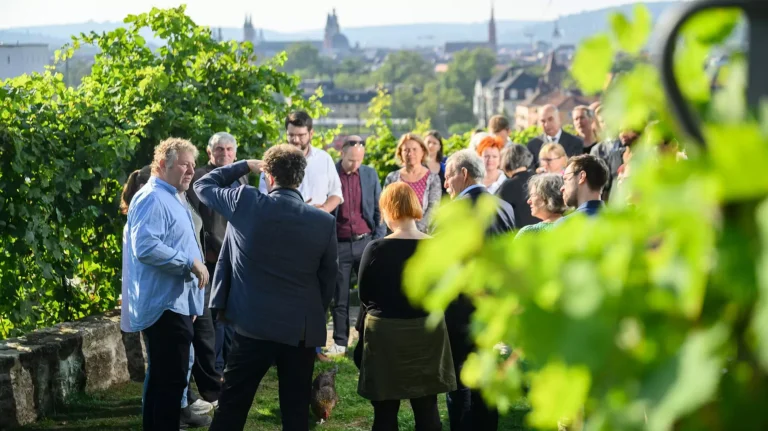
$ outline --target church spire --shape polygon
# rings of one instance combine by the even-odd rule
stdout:
[[[490,46],[495,52],[497,48],[496,26],[495,22],[494,9],[494,4],[493,0],[491,2],[491,11],[490,20],[488,26],[488,42]]]

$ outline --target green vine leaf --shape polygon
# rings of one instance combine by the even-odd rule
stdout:
[[[609,72],[613,63],[614,49],[610,40],[607,35],[598,35],[588,39],[578,48],[573,62],[572,73],[574,77],[584,92],[591,94],[597,93],[603,89],[607,82]]]

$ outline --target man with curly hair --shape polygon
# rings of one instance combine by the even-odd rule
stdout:
[[[298,189],[304,177],[307,160],[301,150],[292,145],[285,144],[272,147],[265,153],[263,161],[254,160],[242,161],[215,169],[194,184],[194,188],[201,202],[221,214],[229,221],[224,248],[215,272],[210,307],[226,318],[235,328],[232,350],[224,375],[224,384],[211,430],[242,430],[260,381],[273,363],[277,364],[282,425],[284,430],[307,430],[315,348],[326,344],[326,313],[334,291],[338,267],[337,262],[336,224],[333,216],[319,208],[307,204]],[[268,195],[249,185],[233,189],[228,186],[248,172],[264,172]],[[223,258],[230,266],[222,265]]]

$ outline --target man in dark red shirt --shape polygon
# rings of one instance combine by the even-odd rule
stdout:
[[[362,165],[365,154],[365,142],[358,136],[350,136],[345,139],[342,149],[342,158],[336,165],[342,185],[343,203],[335,210],[338,245],[339,268],[332,308],[334,345],[326,353],[330,355],[345,354],[349,338],[349,299],[352,271],[357,272],[363,252],[370,241],[385,236],[385,228],[381,221],[379,202],[381,187],[376,171],[370,167]]]

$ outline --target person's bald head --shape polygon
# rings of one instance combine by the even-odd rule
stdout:
[[[544,131],[545,134],[551,137],[557,135],[557,134],[561,128],[561,123],[558,109],[554,105],[548,104],[539,108],[539,123]]]
[[[362,164],[364,158],[365,152],[364,140],[359,136],[355,135],[351,135],[346,138],[342,146],[342,156],[341,163],[343,171],[349,174],[357,171]]]

